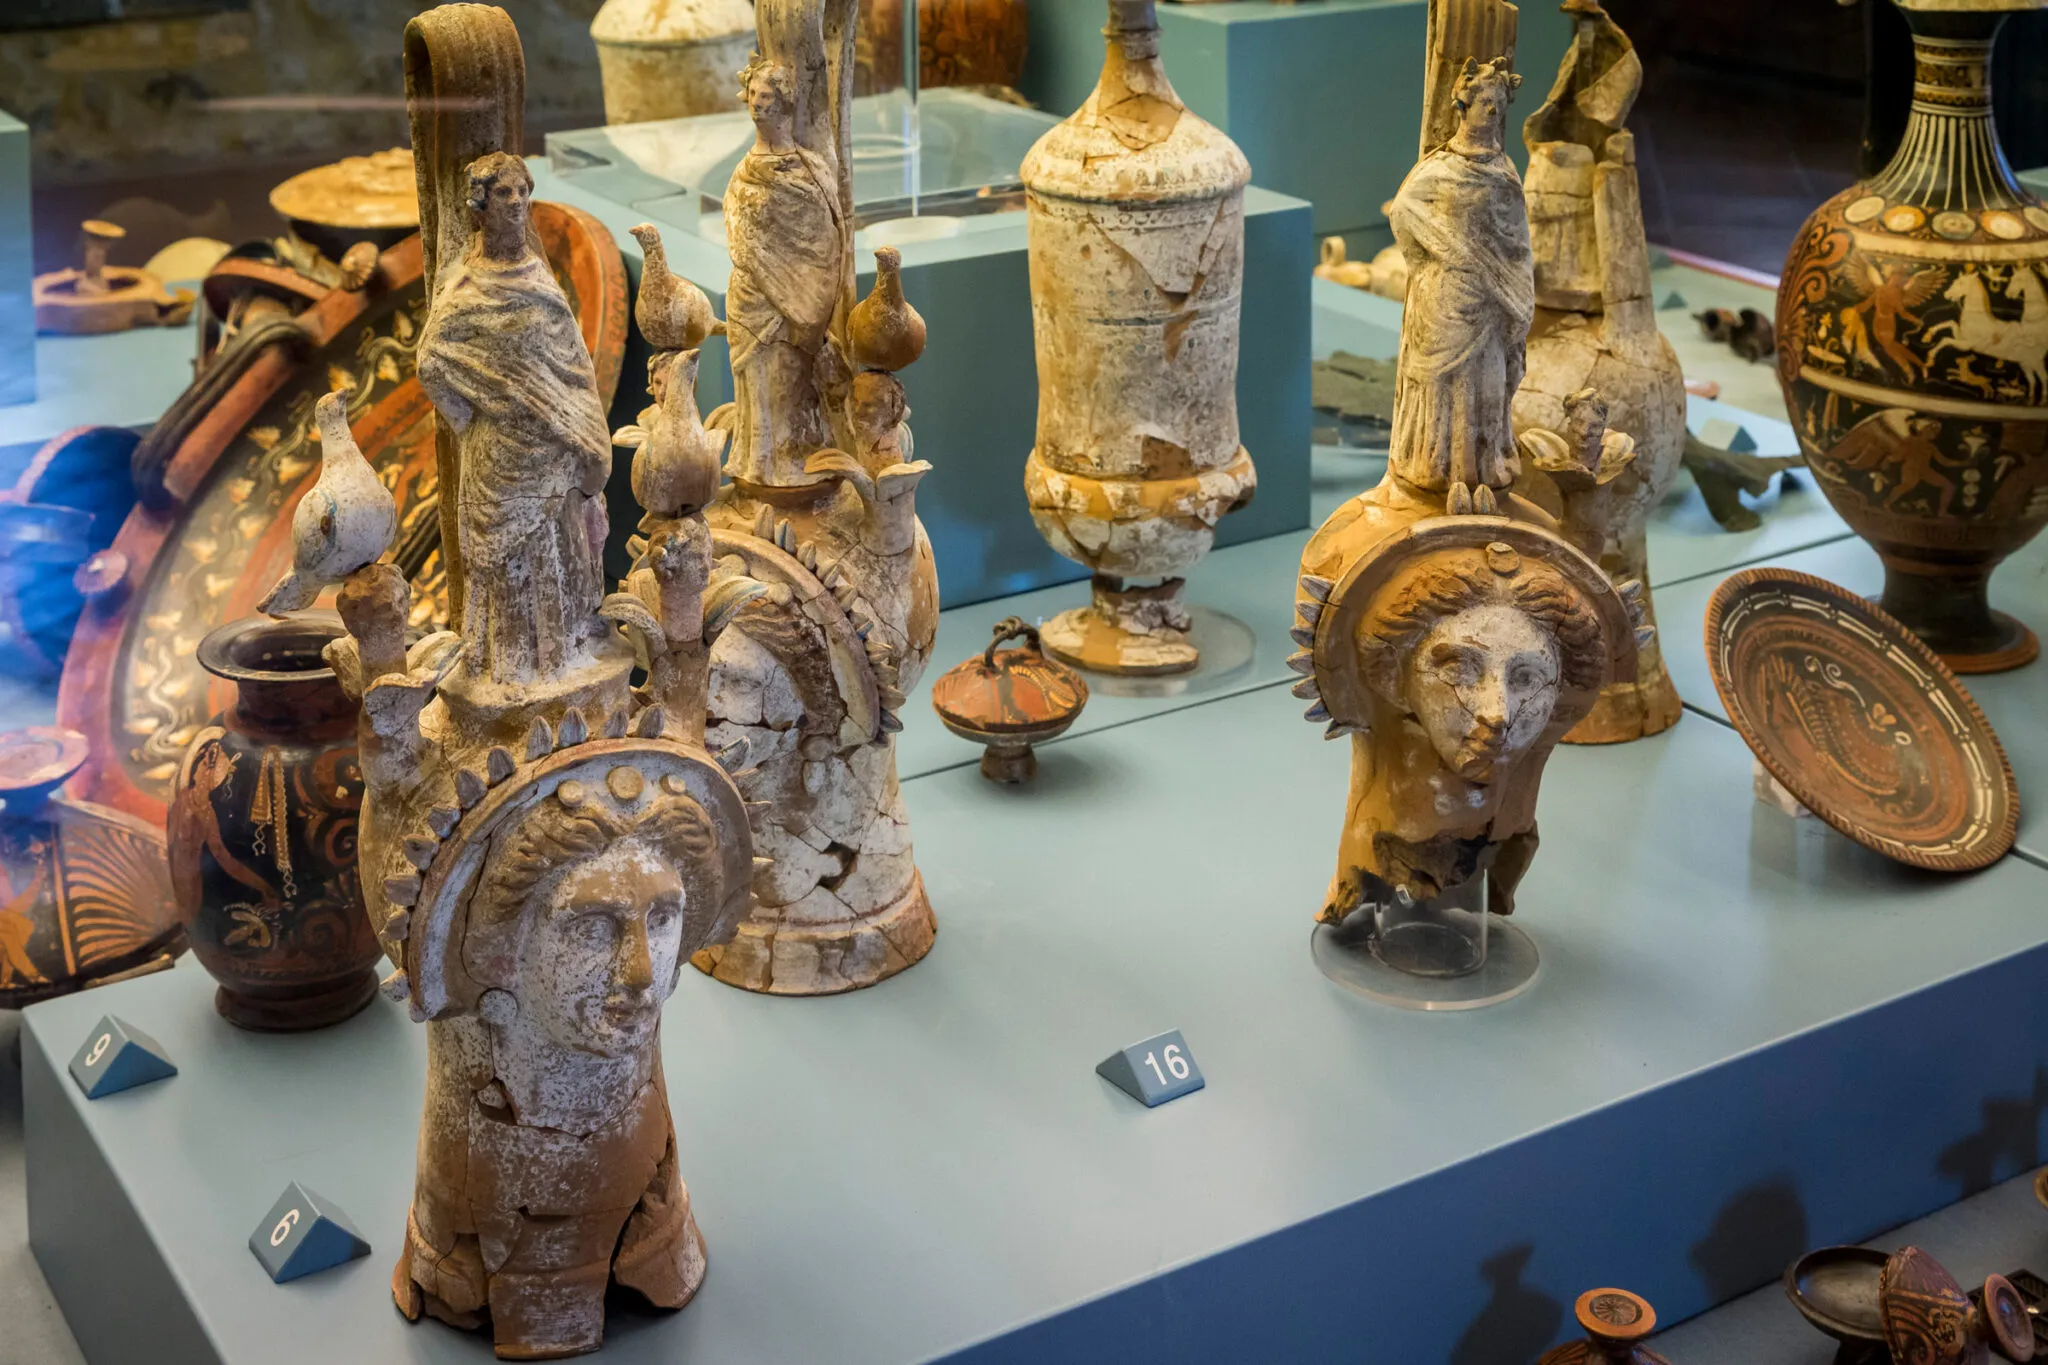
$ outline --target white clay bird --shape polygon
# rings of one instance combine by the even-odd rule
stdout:
[[[299,502],[292,520],[293,568],[258,606],[265,614],[280,615],[310,607],[323,589],[378,560],[395,536],[397,517],[394,501],[357,445],[349,428],[344,395],[334,391],[319,399],[315,415],[321,442],[322,459],[320,476]]]
[[[707,336],[723,333],[723,324],[718,321],[706,293],[689,280],[675,274],[668,266],[660,234],[651,223],[640,223],[629,230],[642,247],[643,267],[635,304],[635,318],[652,349],[658,352],[690,350],[700,346]]]
[[[691,349],[668,358],[657,356],[656,405],[643,413],[644,434],[631,465],[631,485],[637,503],[662,519],[693,513],[708,503],[717,491],[726,435],[705,430],[694,398],[700,352]],[[614,444],[630,444],[629,433],[622,432]]]

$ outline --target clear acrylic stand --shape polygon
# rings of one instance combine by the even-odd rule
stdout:
[[[1419,1010],[1463,1010],[1495,1004],[1520,994],[1533,984],[1539,970],[1539,954],[1531,938],[1509,921],[1486,911],[1488,877],[1484,873],[1439,897],[1418,903],[1399,891],[1388,902],[1363,904],[1339,925],[1317,924],[1311,948],[1320,971],[1346,988],[1373,1000]]]

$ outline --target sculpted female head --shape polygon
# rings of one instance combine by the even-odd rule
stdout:
[[[792,131],[795,114],[795,76],[787,65],[766,58],[756,52],[740,73],[741,95],[756,126],[772,144],[779,145],[786,140]]]
[[[1600,619],[1593,605],[1556,568],[1500,544],[1432,556],[1386,590],[1361,622],[1357,638],[1367,683],[1383,700],[1415,719],[1446,768],[1468,781],[1483,784],[1502,779],[1552,726],[1561,694],[1594,694],[1604,681],[1608,658]]]
[[[690,795],[647,786],[636,768],[615,768],[602,788],[566,780],[516,826],[492,853],[473,904],[471,939],[486,938],[495,960],[512,969],[513,981],[500,983],[518,1000],[520,1022],[561,1047],[615,1058],[647,1047],[655,1035],[661,1008],[674,990],[685,954],[686,927],[716,913],[722,893],[717,835],[704,809]]]
[[[1461,129],[1467,141],[1496,150],[1502,147],[1507,109],[1522,78],[1510,70],[1508,59],[1497,59],[1484,63],[1468,58],[1453,87],[1453,102],[1461,117]]]

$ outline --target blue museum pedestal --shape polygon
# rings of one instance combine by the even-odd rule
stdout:
[[[1421,118],[1427,0],[1233,0],[1227,3],[1182,4],[1160,0],[1161,57],[1176,90],[1187,106],[1231,136],[1249,159],[1256,184],[1313,203],[1315,234],[1352,232],[1385,224],[1381,209],[1415,161]],[[1023,94],[1060,117],[1079,107],[1093,89],[1103,63],[1103,0],[1033,0]],[[1519,135],[1520,120],[1541,101],[1571,40],[1571,25],[1552,3],[1528,0],[1521,5],[1516,69],[1526,80],[1510,113],[1510,149],[1519,167],[1527,162]]]

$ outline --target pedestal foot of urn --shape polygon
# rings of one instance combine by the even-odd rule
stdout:
[[[730,942],[699,951],[691,958],[694,966],[724,983],[757,992],[791,995],[827,995],[871,986],[915,964],[929,952],[936,934],[935,918],[919,873],[914,875],[910,889],[893,904],[876,913],[852,920],[813,924],[789,923],[774,917],[779,912],[757,908]]]
[[[1888,558],[1885,564],[1885,586],[1878,604],[1928,645],[1957,674],[1982,674],[2013,670],[2032,662],[2040,654],[2039,642],[2031,628],[1988,605],[1988,586],[1995,563],[1958,570],[1933,565],[1925,569]]]
[[[1564,736],[1564,743],[1589,745],[1627,742],[1664,732],[1678,722],[1683,712],[1682,702],[1660,655],[1645,677],[1604,687],[1593,710]]]
[[[1956,674],[1987,674],[2013,670],[2033,662],[2040,654],[2040,642],[2034,631],[2005,613],[1993,611],[1988,614],[1999,632],[1990,648],[1968,651],[1937,650],[1944,663]]]
[[[272,995],[220,986],[215,996],[218,1013],[234,1025],[254,1031],[275,1032],[309,1031],[341,1023],[364,1009],[378,992],[378,978],[374,971],[368,969],[312,989],[295,985],[290,991]]]
[[[1034,750],[1027,745],[1015,748],[999,748],[992,746],[986,747],[980,762],[980,772],[987,779],[997,783],[1014,785],[1030,782],[1036,776],[1037,764]]]
[[[1099,576],[1094,579],[1092,604],[1059,614],[1039,629],[1044,652],[1059,660],[1088,671],[1127,676],[1152,676],[1182,673],[1195,669],[1200,655],[1187,636],[1192,619],[1181,597],[1184,579],[1173,578],[1151,587],[1127,587],[1118,579]]]

